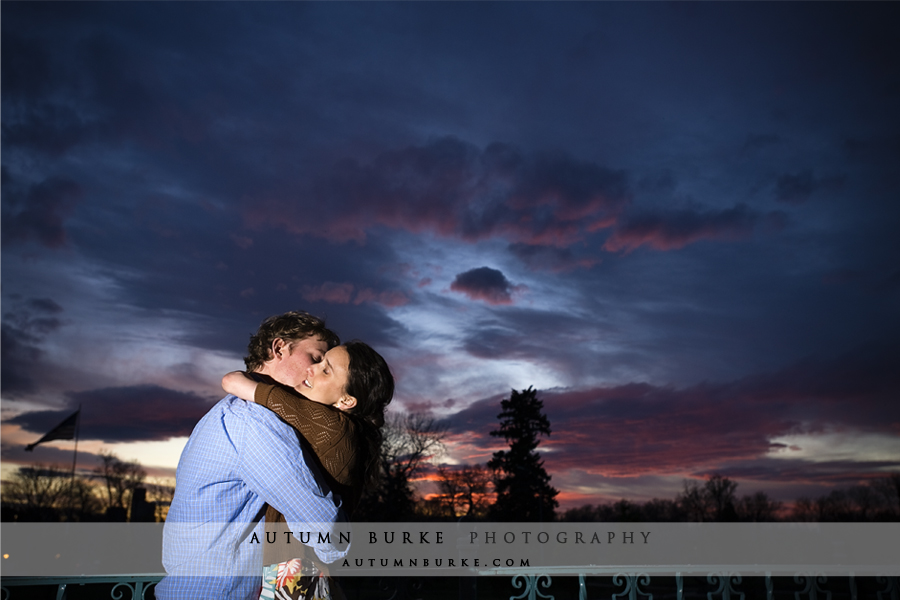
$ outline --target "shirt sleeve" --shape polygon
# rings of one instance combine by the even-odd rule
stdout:
[[[264,501],[283,513],[296,538],[309,531],[310,545],[323,562],[330,563],[345,556],[349,549],[346,545],[338,546],[334,528],[335,523],[347,521],[331,491],[323,489],[307,462],[304,450],[290,427],[282,422],[269,410],[251,403],[235,404],[231,420],[239,450],[241,475],[246,485]]]

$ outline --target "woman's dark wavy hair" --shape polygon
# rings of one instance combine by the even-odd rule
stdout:
[[[271,347],[275,339],[280,338],[289,342],[310,337],[316,337],[326,342],[329,349],[340,344],[340,339],[335,333],[326,328],[324,321],[304,311],[291,311],[286,313],[269,317],[260,326],[256,334],[251,337],[248,347],[248,355],[244,359],[247,370],[252,372],[261,369],[264,363],[272,358]]]
[[[394,379],[384,358],[369,346],[358,340],[352,340],[344,345],[349,357],[348,380],[345,391],[356,399],[356,405],[347,412],[359,426],[361,442],[361,467],[363,471],[365,488],[370,489],[377,483],[381,459],[382,429],[385,422],[385,411],[393,396],[394,388]]]

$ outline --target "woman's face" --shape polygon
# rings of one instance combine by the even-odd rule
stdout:
[[[296,389],[313,402],[329,405],[337,405],[343,396],[347,385],[349,373],[349,356],[346,349],[342,346],[337,346],[326,353],[322,361],[309,367],[307,371],[307,376]]]

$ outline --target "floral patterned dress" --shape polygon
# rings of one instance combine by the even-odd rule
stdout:
[[[312,563],[299,559],[292,559],[288,561],[266,566],[263,570],[263,585],[259,600],[332,600],[332,596],[328,577],[321,573]]]

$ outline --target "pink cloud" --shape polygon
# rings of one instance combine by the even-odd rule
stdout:
[[[831,360],[806,361],[778,371],[718,384],[701,384],[681,389],[644,383],[576,390],[538,392],[554,433],[541,439],[540,448],[550,473],[577,470],[598,476],[621,477],[691,473],[706,474],[726,469],[747,479],[834,482],[865,477],[900,466],[900,457],[889,457],[876,461],[848,460],[820,464],[794,458],[771,458],[772,440],[790,434],[832,431],[861,432],[894,435],[900,425],[900,407],[890,400],[900,393],[900,379],[893,357],[897,348],[867,347]],[[452,432],[472,445],[474,450],[485,451],[497,443],[487,432],[497,427],[498,398],[479,401],[446,420]]]
[[[304,299],[310,301],[322,301],[335,304],[347,304],[352,303],[356,305],[367,303],[376,303],[391,309],[407,304],[410,300],[403,292],[395,290],[377,291],[370,288],[359,288],[348,282],[343,283],[327,282],[317,286],[304,286],[301,294]]]
[[[311,302],[320,301],[336,304],[348,304],[351,300],[354,289],[353,283],[342,283],[326,282],[317,286],[304,286],[301,294],[304,299]]]
[[[405,305],[409,302],[409,298],[400,291],[393,290],[378,292],[369,288],[365,288],[359,290],[353,303],[357,305],[368,302],[380,304],[388,308],[394,308]]]
[[[736,240],[748,238],[760,223],[772,224],[783,217],[782,213],[774,212],[764,215],[751,210],[745,205],[739,204],[733,208],[720,211],[683,210],[657,214],[651,214],[634,217],[621,224],[606,241],[603,249],[612,252],[624,251],[628,253],[642,246],[662,251],[677,250],[702,240]]]
[[[514,242],[561,248],[582,240],[597,228],[612,226],[631,197],[624,173],[564,155],[526,155],[508,145],[492,144],[483,150],[454,138],[445,138],[428,144],[385,152],[366,163],[347,159],[314,183],[310,191],[282,190],[248,199],[247,223],[253,227],[274,226],[299,234],[319,236],[331,240],[365,243],[367,232],[379,226],[418,233],[427,232],[467,241],[499,238]],[[296,202],[296,197],[308,197],[317,207],[315,219],[310,217],[307,205]]]

